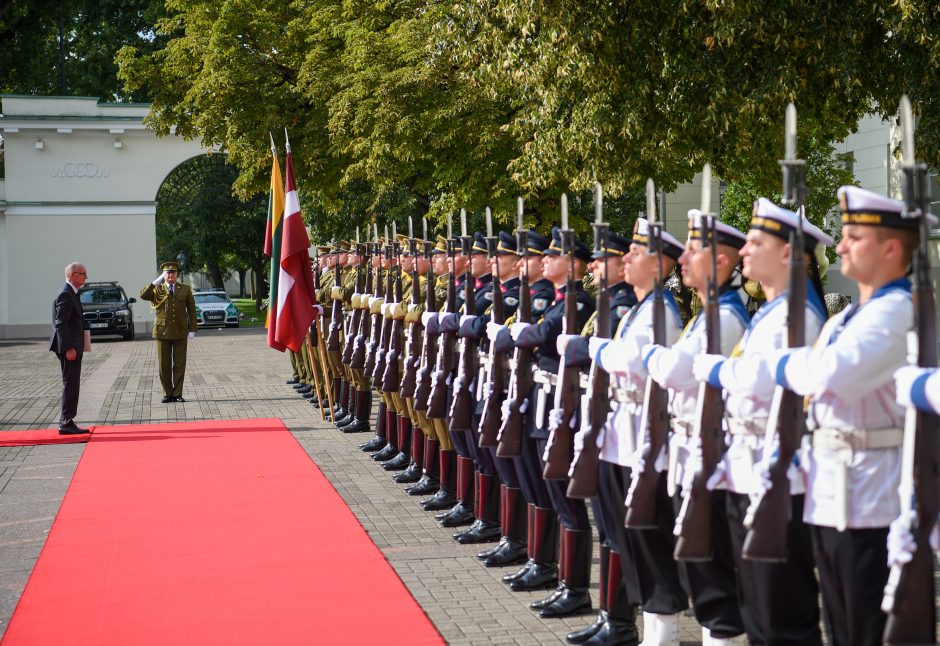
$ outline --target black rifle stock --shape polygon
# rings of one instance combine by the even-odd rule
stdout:
[[[520,410],[533,384],[532,365],[532,351],[526,348],[516,347],[514,353],[514,358],[511,369],[507,399],[509,406],[508,413],[502,420],[497,439],[497,456],[503,458],[515,458],[521,455],[524,413]],[[517,310],[517,319],[524,323],[531,323],[532,307],[527,264],[520,281],[519,304]],[[527,239],[529,233],[520,226],[517,235],[517,245],[519,252],[525,258],[528,246]]]
[[[507,374],[507,359],[505,353],[496,353],[494,342],[490,342],[487,381],[488,386],[485,391],[485,401],[479,426],[480,432],[479,447],[496,447],[499,430],[502,419],[502,402],[505,394]],[[498,272],[493,272],[493,302],[491,312],[491,321],[500,325],[505,323],[505,310],[500,278]],[[496,255],[497,238],[491,238],[487,240],[489,257],[493,259]]]
[[[674,559],[689,561],[710,561],[713,555],[713,535],[712,528],[713,508],[712,493],[706,485],[723,453],[722,420],[723,416],[723,401],[721,389],[702,382],[699,387],[696,416],[696,426],[702,453],[702,464],[693,477],[689,490],[683,492],[683,503],[677,518],[675,532],[677,540],[674,552]],[[707,333],[706,352],[712,354],[721,354],[720,317],[717,268],[717,242],[714,217],[708,216],[703,222],[704,226],[701,234],[702,246],[710,249],[712,253],[712,270],[706,286],[703,312]]]
[[[471,386],[476,372],[477,352],[477,340],[464,337],[459,340],[460,350],[458,364],[452,397],[452,402],[448,412],[448,428],[457,431],[469,431],[471,426],[472,407],[473,401]],[[472,263],[468,262],[468,268],[464,275],[465,297],[464,301],[465,313],[469,315],[476,315],[475,298],[475,280],[471,272]],[[473,236],[464,236],[462,240],[464,258],[470,259]]]

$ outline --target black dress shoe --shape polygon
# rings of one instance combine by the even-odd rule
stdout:
[[[162,403],[172,403],[175,401],[175,397],[171,396],[165,396],[159,401]]]
[[[299,379],[295,378],[291,378],[293,379],[286,380],[285,383],[289,385],[299,384]]]
[[[635,622],[625,622],[608,619],[599,631],[589,639],[583,643],[589,646],[636,646],[640,643],[637,628]]]
[[[181,403],[185,403],[187,401],[181,396],[176,396],[175,398],[174,396],[174,401],[177,402]]]
[[[299,388],[296,388],[297,392],[302,395],[308,393],[312,392],[312,386],[304,384]]]
[[[418,482],[422,473],[422,467],[416,463],[411,463],[406,470],[396,474],[392,478],[394,482],[401,484],[405,484]]]
[[[550,605],[558,599],[563,593],[565,589],[563,585],[559,585],[556,589],[551,592],[547,597],[530,603],[529,607],[534,610],[538,610]]]
[[[507,536],[502,536],[499,542],[494,546],[490,548],[477,553],[476,558],[481,561],[484,561],[491,556],[495,554],[500,550],[507,544],[509,540]]]
[[[383,437],[375,436],[373,438],[366,442],[359,445],[359,448],[364,452],[372,452],[380,450],[386,445],[386,441]]]
[[[368,421],[364,420],[354,419],[353,422],[340,428],[343,433],[353,433],[366,432],[370,430],[370,425]]]
[[[81,428],[76,425],[72,424],[60,427],[59,426],[58,433],[61,435],[76,435],[90,433],[90,429]]]
[[[505,583],[510,584],[515,581],[522,578],[528,571],[531,568],[535,565],[535,561],[529,558],[518,571],[501,577],[501,580]]]
[[[601,630],[607,620],[607,611],[602,609],[599,612],[594,622],[588,626],[580,630],[571,632],[566,635],[567,642],[573,644],[581,644],[586,642],[597,633]]]
[[[387,471],[401,471],[407,468],[410,463],[410,456],[404,452],[400,452],[391,459],[382,463],[382,468]]]
[[[462,501],[460,501],[448,511],[441,514],[436,515],[436,518],[443,527],[458,527],[472,524],[474,517],[472,506],[467,505]]]
[[[540,609],[538,614],[543,618],[551,618],[564,617],[585,612],[592,611],[591,599],[586,589],[576,589],[564,587],[562,593],[550,603]]]
[[[510,540],[494,554],[484,559],[484,567],[503,567],[525,562],[527,558],[527,552],[525,543]]]
[[[424,474],[415,485],[404,489],[410,496],[420,496],[432,494],[438,491],[440,485],[438,479]]]
[[[392,444],[387,444],[382,450],[372,455],[372,459],[379,462],[385,462],[396,456],[399,452],[396,446]]]
[[[335,426],[338,428],[341,428],[349,424],[353,423],[356,419],[354,415],[348,413],[342,417],[338,417],[335,422]]]
[[[311,405],[318,408],[320,407],[320,402],[318,397],[316,396],[315,396],[309,400]]]
[[[432,498],[420,502],[420,506],[426,511],[439,511],[453,507],[458,502],[454,493],[440,488]]]
[[[307,387],[307,385],[302,383],[298,381],[292,387],[295,391],[299,391]]]
[[[556,563],[547,563],[535,562],[522,577],[510,583],[510,588],[514,591],[528,591],[546,588],[557,584],[558,576],[558,571]]]
[[[310,391],[302,393],[302,397],[309,400],[315,398],[315,392],[311,389]]]
[[[498,541],[501,535],[500,526],[486,521],[478,520],[473,523],[469,529],[454,536],[455,540],[461,544],[475,544]]]

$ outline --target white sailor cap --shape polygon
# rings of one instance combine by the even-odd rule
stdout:
[[[664,229],[661,229],[661,238],[663,245],[663,253],[668,257],[677,261],[684,251],[684,245]],[[644,246],[648,246],[649,240],[649,224],[646,218],[638,218],[635,222],[632,238],[634,243]]]
[[[811,253],[817,244],[831,246],[834,242],[833,238],[811,223],[803,214],[799,218],[795,212],[783,208],[762,197],[754,203],[750,228],[763,231],[789,241],[790,234],[801,220],[804,237],[804,250]]]
[[[733,227],[720,221],[716,215],[715,220],[715,230],[718,243],[730,246],[740,250],[746,242],[746,237],[744,233]],[[702,238],[702,230],[704,218],[703,212],[698,209],[692,209],[688,211],[689,225],[689,232],[688,236],[690,240],[698,240]]]
[[[901,201],[885,197],[877,193],[853,185],[841,186],[838,191],[839,205],[842,216],[842,224],[851,224],[886,227],[899,229],[916,230],[919,225],[918,218],[902,217],[905,210],[905,204]],[[935,226],[939,220],[934,216],[928,213],[928,221],[931,226]]]

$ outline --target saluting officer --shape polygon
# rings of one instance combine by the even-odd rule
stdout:
[[[161,403],[184,402],[182,391],[186,365],[187,344],[188,340],[194,338],[197,327],[196,308],[192,290],[188,285],[178,282],[179,265],[175,262],[165,262],[161,266],[162,273],[149,285],[140,291],[140,299],[149,301],[155,312],[155,320],[153,334],[157,347],[159,374],[164,393]]]

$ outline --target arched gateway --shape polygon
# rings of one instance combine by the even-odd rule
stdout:
[[[143,104],[107,104],[88,97],[46,97],[3,95],[0,99],[0,128],[3,138],[5,172],[0,178],[0,339],[48,336],[50,330],[52,297],[63,282],[63,267],[72,260],[86,263],[90,281],[118,281],[132,296],[157,274],[155,219],[157,193],[166,176],[181,163],[206,151],[200,143],[173,136],[158,139],[142,122],[150,107]],[[144,302],[133,308],[137,332],[146,332],[154,317]]]

